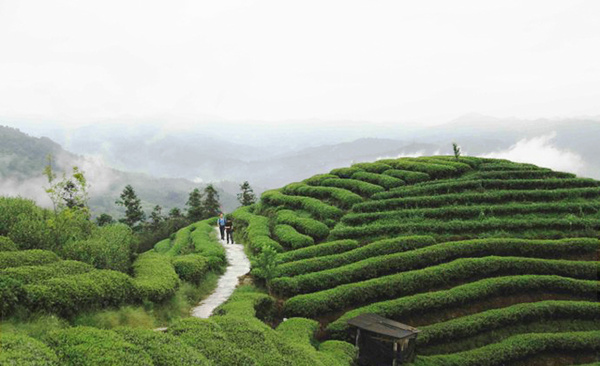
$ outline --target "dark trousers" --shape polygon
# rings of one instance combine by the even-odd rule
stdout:
[[[223,225],[219,225],[220,232],[221,238],[221,240],[225,240],[225,226]]]
[[[230,243],[232,244],[234,243],[233,240],[232,230],[226,230],[227,242],[228,243],[232,242]]]

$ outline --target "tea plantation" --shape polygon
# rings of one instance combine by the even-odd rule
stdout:
[[[226,264],[225,252],[214,236],[214,219],[198,222],[185,228],[131,260],[123,226],[74,231],[69,236],[60,247],[43,246],[47,239],[36,234],[41,221],[22,222],[23,214],[35,210],[30,202],[0,198],[0,310],[3,316],[0,340],[0,365],[11,365],[354,365],[356,353],[347,320],[364,313],[373,313],[419,328],[414,365],[563,365],[600,363],[600,182],[527,164],[484,158],[440,156],[383,160],[336,169],[262,194],[260,202],[234,211],[235,241],[244,243],[251,258],[254,285],[241,286],[209,319],[184,318],[171,322],[164,333],[145,327],[110,326],[102,327],[82,326],[73,320],[87,312],[141,306],[151,309],[175,301],[185,284],[198,284],[210,273],[219,273]],[[45,319],[48,329],[26,322],[27,317]]]
[[[238,228],[244,227],[243,236],[254,256],[253,275],[264,280],[271,294],[281,300],[283,317],[303,317],[318,320],[322,328],[319,337],[353,342],[347,320],[363,313],[373,313],[419,328],[414,365],[569,365],[600,361],[599,255],[600,251],[600,182],[527,164],[519,164],[504,160],[463,157],[436,156],[382,160],[338,169],[262,194],[260,204],[234,212]]]

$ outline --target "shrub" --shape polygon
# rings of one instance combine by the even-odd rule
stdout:
[[[114,224],[101,227],[96,230],[90,239],[79,241],[75,241],[64,245],[62,252],[64,258],[76,260],[88,263],[99,269],[110,269],[120,271],[125,273],[129,272],[131,265],[131,261],[132,245],[134,238],[132,230],[126,225],[122,224]]]
[[[91,365],[124,366],[153,365],[152,361],[148,354],[138,347],[125,341],[120,335],[113,331],[108,330],[104,330],[88,327],[76,327],[54,332],[49,335],[46,342],[53,348],[63,365],[75,365],[80,366]]]
[[[283,224],[275,225],[274,232],[275,236],[279,241],[283,245],[289,248],[296,249],[314,245],[314,240],[309,236],[298,233],[292,226]]]
[[[4,236],[0,236],[0,252],[5,251],[14,251],[18,250],[18,249],[15,243],[9,238]]]
[[[435,157],[420,157],[416,158],[407,158],[412,161],[431,163],[445,165],[450,166],[456,169],[460,173],[464,173],[472,170],[472,167],[468,164],[456,161],[452,161],[444,159],[440,159]]]
[[[357,168],[363,170],[367,172],[380,174],[387,170],[391,169],[391,166],[383,163],[377,162],[370,162],[368,163],[357,163],[352,165],[353,168]]]
[[[211,365],[211,363],[198,351],[173,335],[151,330],[120,327],[115,330],[124,340],[144,350],[151,358],[155,366],[203,365]]]
[[[538,321],[564,319],[579,319],[600,320],[600,303],[583,301],[543,301],[539,302],[518,304],[504,308],[489,310],[472,315],[419,328],[422,332],[417,341],[419,347],[470,337],[482,332],[486,332],[516,324],[529,323],[533,321]]]
[[[338,208],[327,204],[317,199],[311,197],[295,196],[284,195],[281,192],[274,190],[264,192],[261,196],[261,201],[270,206],[276,207],[281,206],[292,209],[303,209],[307,211],[315,218],[320,220],[333,219],[339,218],[343,212]]]
[[[402,237],[391,239],[380,240],[346,252],[313,258],[309,258],[283,264],[277,267],[277,273],[281,276],[290,277],[312,272],[321,271],[342,266],[370,258],[414,249],[435,244],[435,240],[431,237],[427,236],[421,237]]]
[[[340,240],[320,244],[312,247],[303,248],[279,254],[277,258],[279,263],[285,263],[309,258],[325,256],[345,252],[359,247],[357,240]]]
[[[226,265],[226,257],[225,250],[221,244],[219,243],[215,234],[215,228],[211,223],[217,221],[214,219],[208,219],[196,224],[195,225],[196,229],[190,233],[190,237],[195,249],[195,253],[200,254],[206,258],[210,270],[220,270]]]
[[[0,252],[0,269],[22,266],[33,265],[42,265],[58,261],[60,259],[54,252],[38,249],[34,249],[32,250],[2,252]]]
[[[91,265],[78,261],[64,260],[45,265],[37,266],[24,266],[9,268],[0,271],[0,275],[6,275],[24,284],[40,282],[48,279],[62,277],[90,272],[94,269]]]
[[[432,178],[427,173],[404,170],[391,169],[383,172],[382,174],[401,179],[407,183],[410,184],[427,181]]]
[[[334,175],[340,178],[349,178],[355,173],[363,170],[363,169],[356,167],[344,167],[346,168],[341,168],[333,169],[330,173],[330,175]]]
[[[406,184],[403,180],[387,175],[365,172],[358,172],[354,174],[350,178],[374,184],[388,189],[405,185]]]
[[[382,187],[371,183],[365,182],[359,180],[353,179],[330,178],[322,181],[320,185],[325,186],[336,187],[346,189],[359,195],[365,197],[369,197],[376,193],[381,192],[386,190]]]
[[[557,178],[574,178],[577,176],[574,174],[561,172],[557,172],[550,170],[537,169],[533,170],[525,170],[503,171],[489,171],[477,172],[473,173],[468,176],[469,179],[534,179]]]
[[[428,174],[431,178],[436,179],[448,178],[459,175],[459,173],[455,167],[446,165],[442,163],[436,164],[423,161],[413,160],[409,160],[405,158],[394,160],[395,159],[386,160],[380,160],[379,162],[387,164],[396,170],[406,170],[420,172]]]
[[[283,194],[312,197],[318,199],[329,200],[334,205],[345,210],[351,208],[356,203],[364,201],[361,196],[346,189],[333,187],[317,186],[313,186],[302,183],[290,183],[282,189]]]
[[[461,285],[445,290],[423,293],[375,303],[349,311],[330,324],[327,329],[332,336],[337,339],[346,339],[348,327],[347,320],[363,313],[374,313],[392,319],[401,319],[413,316],[421,317],[428,314],[467,305],[471,303],[499,296],[505,297],[515,294],[525,294],[538,292],[567,294],[578,299],[586,298],[590,300],[595,300],[600,289],[600,284],[593,280],[579,280],[551,275],[524,275],[522,276],[513,276],[489,278]]]
[[[7,236],[11,230],[12,226],[18,221],[21,214],[28,216],[32,216],[40,211],[40,208],[36,206],[35,202],[32,200],[19,197],[8,197],[0,196],[0,236]]]
[[[59,365],[57,355],[43,343],[33,338],[26,336],[17,334],[3,333],[0,339],[0,364],[5,365],[13,365],[28,366],[45,365],[50,366]]]
[[[338,176],[333,174],[318,174],[313,176],[302,181],[302,183],[313,186],[319,186],[321,182],[325,179],[332,178],[338,178]]]
[[[133,265],[134,277],[134,284],[139,298],[149,300],[155,302],[160,302],[172,296],[179,286],[179,278],[171,262],[171,258],[167,256],[151,252],[146,252],[138,257]]]
[[[480,258],[464,258],[448,263],[413,271],[400,273],[372,279],[360,282],[341,285],[335,288],[312,293],[294,296],[286,302],[284,310],[287,315],[298,316],[314,316],[318,314],[325,314],[341,310],[349,306],[408,295],[455,283],[459,281],[474,280],[478,278],[511,274],[552,274],[585,279],[596,279],[600,264],[596,263],[559,260],[552,260],[510,257],[496,257],[492,256]],[[288,292],[298,292],[291,288]]]
[[[500,342],[473,350],[447,355],[417,357],[414,364],[418,366],[423,365],[440,365],[481,366],[504,365],[542,353],[581,352],[590,352],[595,355],[600,349],[600,331],[584,332],[528,334],[523,334],[510,337]]]
[[[195,254],[191,254],[183,256],[175,257],[172,261],[175,271],[181,280],[198,283],[201,280],[208,270],[208,263],[205,257],[201,255]]]
[[[246,227],[242,231],[244,236],[248,243],[251,250],[255,253],[261,252],[264,247],[268,246],[281,253],[284,248],[270,237],[269,222],[268,218],[250,213],[250,205],[237,210],[233,213],[234,225],[238,231],[240,227]]]
[[[95,270],[90,272],[77,275],[49,279],[40,283],[25,285],[25,303],[31,310],[43,310],[68,316],[83,310],[120,305],[137,299],[132,281],[130,277],[120,272],[109,270]]]
[[[292,226],[301,233],[310,236],[316,240],[324,239],[329,233],[329,228],[323,223],[313,219],[300,217],[293,211],[289,210],[279,210],[276,215],[275,220],[277,224],[286,224]]]
[[[8,276],[0,274],[0,316],[5,316],[13,312],[15,308],[20,301],[24,293],[22,285],[20,282]]]

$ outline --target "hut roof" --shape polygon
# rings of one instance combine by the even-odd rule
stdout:
[[[348,324],[364,330],[399,339],[405,338],[414,335],[420,331],[417,328],[385,318],[375,314],[362,314],[347,321]]]

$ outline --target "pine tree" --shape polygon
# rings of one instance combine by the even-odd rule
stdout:
[[[221,211],[220,206],[221,206],[219,200],[219,195],[217,191],[211,183],[204,189],[204,193],[205,199],[203,205],[204,212],[207,218],[218,216]]]
[[[151,213],[149,217],[151,221],[150,226],[153,230],[157,230],[159,226],[164,220],[165,219],[162,215],[162,208],[160,205],[156,205]]]
[[[199,189],[195,188],[189,195],[188,201],[186,202],[186,206],[188,206],[187,213],[187,218],[193,222],[199,221],[203,218],[204,210],[202,200],[203,196]]]
[[[256,196],[253,191],[248,181],[243,182],[240,186],[241,193],[237,194],[237,198],[241,205],[244,206],[248,206],[256,202]]]
[[[183,215],[180,209],[176,207],[173,207],[169,212],[169,218],[172,219],[178,219],[183,217]]]
[[[136,227],[137,224],[145,221],[146,216],[142,209],[141,205],[141,201],[136,195],[134,190],[131,185],[127,185],[124,189],[120,196],[120,199],[115,202],[118,205],[125,207],[125,218],[118,220],[132,228]]]

